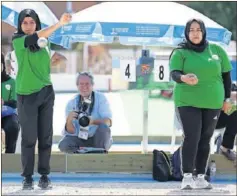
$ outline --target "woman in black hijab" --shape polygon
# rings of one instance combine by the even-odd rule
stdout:
[[[177,115],[181,122],[183,130],[184,139],[181,148],[181,165],[183,176],[181,187],[181,189],[190,189],[194,188],[209,189],[213,187],[205,179],[210,152],[210,147],[209,143],[215,129],[216,125],[221,109],[226,113],[230,108],[230,101],[231,83],[230,72],[232,68],[231,64],[225,51],[221,46],[207,42],[206,28],[202,20],[196,19],[192,19],[187,22],[184,33],[186,40],[180,44],[178,48],[173,51],[170,57],[170,63],[171,77],[176,83],[174,90],[174,101]],[[196,168],[197,178],[193,179],[193,173]]]
[[[41,30],[41,23],[37,13],[34,10],[30,9],[24,9],[26,10],[22,10],[19,15],[18,20],[17,32],[13,34],[13,40],[17,38],[19,38],[25,36],[25,34],[29,34],[31,35],[37,31]],[[28,47],[31,52],[36,52],[40,50],[40,47],[36,44],[38,43],[33,43],[35,44],[28,44]],[[22,24],[23,22],[29,26],[23,28],[25,28],[24,31],[23,31],[22,26]],[[28,21],[24,21],[26,17],[29,18],[29,22],[30,20],[29,24],[27,24]],[[35,24],[35,25],[33,24],[34,22]]]
[[[187,22],[185,29],[185,36],[186,40],[179,44],[180,48],[192,50],[199,53],[204,51],[208,45],[208,41],[206,39],[206,29],[205,25],[202,20],[196,19],[192,19]],[[194,41],[193,39],[191,42],[189,34],[190,32],[190,28],[193,22],[195,22],[200,25],[198,26],[200,27],[199,31],[202,32],[202,39],[200,40],[198,40],[198,38]]]
[[[5,134],[5,153],[15,153],[17,140],[19,132],[19,125],[18,118],[16,110],[16,99],[15,84],[15,80],[10,77],[6,72],[6,68],[5,63],[4,56],[5,55],[1,54],[1,63],[2,61],[1,70],[1,103],[2,108],[1,117],[1,128],[4,130]]]
[[[22,166],[23,170],[22,175],[24,177],[23,184],[23,189],[33,189],[33,180],[32,176],[34,172],[34,162],[36,141],[38,140],[38,173],[41,175],[38,186],[43,189],[52,187],[48,176],[50,172],[50,161],[53,132],[53,109],[55,96],[50,76],[51,56],[50,44],[41,49],[38,44],[38,39],[43,38],[47,39],[51,34],[62,26],[68,24],[71,20],[71,14],[63,14],[59,22],[45,29],[41,29],[41,24],[37,13],[31,9],[25,9],[20,12],[18,19],[18,26],[17,31],[13,36],[13,46],[18,64],[18,72],[16,78],[16,88],[19,119],[22,133],[21,154]]]

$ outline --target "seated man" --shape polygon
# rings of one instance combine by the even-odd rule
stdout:
[[[82,72],[77,77],[76,84],[80,93],[68,102],[66,109],[66,121],[64,133],[64,138],[60,141],[59,146],[60,151],[67,153],[77,153],[80,147],[87,147],[102,148],[108,151],[112,144],[111,132],[110,128],[112,124],[112,116],[109,104],[104,94],[93,90],[94,79],[92,75],[87,72]],[[86,120],[82,120],[79,125],[78,119],[79,111],[86,111],[89,117],[89,126],[83,125],[84,122],[86,125]]]
[[[223,137],[223,139],[221,135],[218,136],[217,141],[217,152],[222,154],[228,159],[232,161],[235,161],[236,159],[236,153],[233,151],[235,138],[237,133],[237,110],[234,111],[234,112],[229,115],[225,113],[222,111],[217,123],[216,128],[218,129],[225,128],[225,131]],[[232,90],[231,99],[236,101],[236,94],[237,88],[233,83],[232,88]]]
[[[10,77],[6,72],[6,68],[5,63],[4,56],[5,55],[1,54],[1,62],[2,60],[1,69],[1,87],[2,91],[1,98],[1,127],[5,133],[5,153],[15,153],[16,148],[16,144],[20,128],[16,109],[17,105],[16,99],[15,84],[15,80]]]

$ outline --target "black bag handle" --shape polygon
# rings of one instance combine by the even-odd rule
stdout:
[[[158,151],[161,152],[163,154],[166,160],[169,164],[170,166],[170,160],[168,156],[165,152],[161,150],[162,151]]]

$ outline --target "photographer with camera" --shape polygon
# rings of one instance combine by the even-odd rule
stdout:
[[[93,90],[94,79],[92,75],[88,72],[83,72],[78,74],[76,81],[76,84],[78,88],[79,94],[69,101],[66,108],[66,122],[64,131],[64,136],[60,142],[59,147],[60,151],[67,153],[78,153],[79,147],[85,147],[102,148],[108,151],[111,146],[112,142],[111,132],[110,128],[112,124],[112,115],[109,104],[104,94]]]

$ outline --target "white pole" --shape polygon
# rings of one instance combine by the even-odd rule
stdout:
[[[142,152],[145,154],[149,153],[148,152],[148,102],[149,94],[149,90],[144,90],[143,93],[144,91],[143,98],[143,133],[142,148]]]
[[[89,44],[85,42],[83,44],[83,70],[81,71],[90,71],[88,67],[88,57],[89,59],[88,50],[88,46]]]
[[[144,94],[143,92],[143,131],[142,148],[142,153],[147,154],[148,152],[148,104],[149,94],[149,90],[143,90]],[[144,44],[143,43],[142,49],[144,50],[146,49],[146,45]]]
[[[67,1],[66,4],[66,10],[68,13],[72,13],[72,2],[71,1]]]

